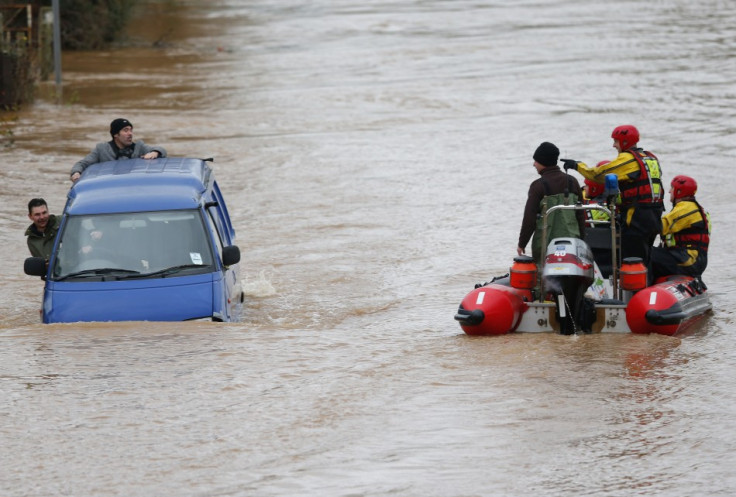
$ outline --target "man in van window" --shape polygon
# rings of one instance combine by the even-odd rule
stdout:
[[[133,124],[125,118],[119,118],[112,121],[110,127],[111,141],[98,143],[91,152],[72,167],[70,175],[71,182],[76,182],[86,168],[90,165],[101,162],[134,158],[153,159],[167,157],[166,149],[159,146],[148,146],[141,140],[133,142]]]
[[[54,215],[50,215],[48,209],[46,201],[42,198],[34,198],[29,201],[28,206],[28,216],[32,223],[27,229],[25,233],[27,237],[27,244],[30,252],[33,257],[42,257],[47,261],[49,260],[53,247],[55,237],[59,227],[59,218]]]

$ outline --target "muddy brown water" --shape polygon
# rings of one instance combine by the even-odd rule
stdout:
[[[63,54],[64,104],[57,106],[44,87],[36,104],[5,118],[0,171],[0,250],[4,257],[0,295],[0,484],[3,495],[145,496],[156,495],[290,496],[731,495],[736,491],[736,390],[734,332],[733,195],[736,10],[730,2],[481,1],[220,0],[151,3],[131,28],[129,46],[103,52]],[[643,145],[659,155],[667,182],[678,173],[697,178],[699,199],[712,215],[714,230],[706,281],[712,292],[714,312],[691,332],[679,337],[611,335],[513,335],[489,338],[467,338],[451,317],[473,284],[507,272],[515,250],[525,193],[534,176],[530,158],[539,141],[553,141],[565,155],[588,163],[612,157],[610,130],[623,122],[639,126]],[[247,299],[241,323],[102,323],[41,325],[38,313],[43,283],[23,274],[27,199],[42,195],[56,214],[63,208],[71,165],[97,142],[106,140],[109,121],[122,115],[134,122],[136,139],[165,146],[173,156],[212,157],[237,230]]]

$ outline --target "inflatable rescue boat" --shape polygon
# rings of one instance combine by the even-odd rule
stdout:
[[[569,334],[607,332],[674,335],[688,328],[712,309],[706,286],[700,278],[678,275],[662,278],[647,287],[647,269],[640,258],[628,258],[617,264],[617,243],[616,222],[597,222],[608,227],[592,226],[586,230],[586,242],[577,238],[555,238],[547,244],[543,234],[543,244],[547,249],[540,268],[531,256],[515,257],[508,274],[476,286],[462,301],[454,317],[467,335],[501,335],[513,332],[550,332]],[[557,209],[602,210],[615,220],[615,205],[556,205],[545,213],[545,228],[547,215]]]

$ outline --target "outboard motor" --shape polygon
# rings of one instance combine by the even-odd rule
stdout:
[[[586,308],[584,296],[586,291],[594,281],[594,258],[591,250],[585,242],[579,239],[572,237],[568,238],[555,238],[548,245],[542,273],[543,296],[551,294],[557,305],[557,310],[561,333],[566,334],[572,334],[579,330],[588,331],[585,316]]]

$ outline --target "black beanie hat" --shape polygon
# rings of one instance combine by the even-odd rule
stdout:
[[[112,137],[119,133],[122,129],[128,126],[133,127],[132,123],[126,119],[122,118],[119,118],[112,121],[110,125],[110,133]]]
[[[549,142],[544,142],[539,145],[534,154],[533,159],[546,167],[549,167],[557,165],[559,154],[559,149],[553,144]]]

